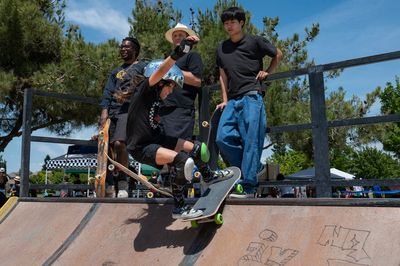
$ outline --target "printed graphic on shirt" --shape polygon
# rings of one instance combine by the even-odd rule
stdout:
[[[120,80],[122,80],[127,73],[123,68],[122,70],[121,70],[116,74],[116,78]]]

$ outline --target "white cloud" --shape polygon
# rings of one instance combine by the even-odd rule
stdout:
[[[98,30],[104,33],[110,38],[115,38],[119,39],[127,35],[130,28],[129,24],[127,20],[127,16],[116,10],[108,6],[106,2],[98,1],[90,2],[90,5],[84,1],[78,2],[71,1],[71,3],[67,9],[66,15],[66,19],[81,26],[85,26],[93,29]]]

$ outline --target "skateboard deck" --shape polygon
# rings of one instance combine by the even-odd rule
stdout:
[[[213,113],[210,119],[210,121],[203,121],[202,124],[203,127],[208,127],[209,129],[207,141],[207,143],[206,143],[210,153],[210,158],[208,163],[210,168],[213,170],[217,170],[218,168],[217,164],[219,152],[219,150],[215,142],[218,128],[219,121],[222,114],[223,110],[219,109],[216,109]]]
[[[218,215],[219,224],[222,224],[222,213],[217,213],[221,205],[230,192],[234,187],[237,182],[241,176],[241,170],[237,167],[232,166],[225,169],[222,171],[229,170],[234,175],[230,177],[225,180],[212,184],[208,187],[192,208],[192,209],[197,210],[203,210],[203,215],[193,218],[187,218],[182,220],[186,222],[189,221],[195,221],[198,223],[215,221],[214,220],[214,215],[217,220],[217,215]],[[218,222],[215,220],[216,224]]]
[[[97,165],[95,179],[95,191],[97,197],[105,197],[105,184],[107,172],[107,167],[108,163],[107,158],[109,146],[109,133],[110,119],[107,119],[105,123],[103,128],[100,129],[98,137],[98,146],[97,161]]]
[[[137,174],[132,171],[118,162],[110,158],[107,153],[107,155],[106,155],[111,164],[112,164],[120,170],[132,178],[133,178],[138,181],[142,184],[150,189],[150,192],[155,193],[159,193],[163,195],[168,197],[172,197],[171,193],[162,189],[155,187],[152,183],[148,181],[147,177],[144,176],[140,174]]]

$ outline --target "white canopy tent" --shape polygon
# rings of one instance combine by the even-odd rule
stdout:
[[[291,174],[285,177],[285,179],[290,180],[307,180],[314,179],[315,177],[315,168],[307,168],[309,169],[302,170],[296,173]],[[331,177],[332,179],[341,180],[349,180],[354,179],[355,176],[346,172],[339,170],[335,168],[331,168],[330,171]]]

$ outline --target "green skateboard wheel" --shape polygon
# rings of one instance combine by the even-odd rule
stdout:
[[[194,221],[191,221],[191,227],[194,228],[198,228],[199,226],[198,222],[196,220],[192,220]]]
[[[235,187],[235,192],[239,193],[243,193],[244,189],[243,191],[243,188],[241,184],[236,184]]]
[[[223,217],[221,213],[217,213],[214,218],[215,223],[218,225],[222,225],[223,223]]]

